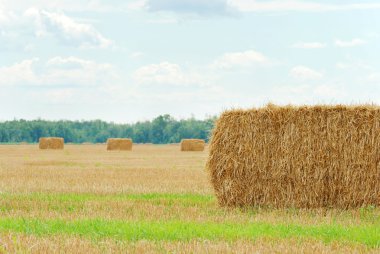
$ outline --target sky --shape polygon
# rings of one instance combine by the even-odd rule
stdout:
[[[177,118],[187,118],[193,116],[200,119],[220,113],[227,109],[260,107],[270,102],[278,105],[293,104],[348,104],[371,103],[380,104],[380,1],[363,0],[357,1],[324,0],[318,1],[282,0],[78,0],[0,0],[0,121],[15,119],[85,120],[96,119],[125,123],[151,119],[161,114],[170,114]]]

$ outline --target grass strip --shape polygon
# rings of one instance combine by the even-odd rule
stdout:
[[[253,240],[261,238],[280,239],[296,238],[301,240],[312,239],[323,241],[325,243],[338,242],[362,244],[372,248],[380,248],[380,228],[376,226],[356,226],[344,227],[340,225],[331,224],[327,225],[316,225],[312,226],[292,224],[273,224],[257,222],[248,224],[222,223],[209,222],[201,223],[177,221],[122,221],[97,219],[87,220],[65,221],[61,219],[53,219],[45,220],[41,219],[11,218],[0,218],[0,232],[7,232],[22,233],[40,236],[63,235],[72,235],[94,239],[105,238],[109,238],[127,241],[149,240],[160,241],[179,241],[202,240],[225,240],[229,241],[242,240]]]

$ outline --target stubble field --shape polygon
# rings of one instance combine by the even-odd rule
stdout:
[[[131,152],[107,152],[104,145],[66,145],[63,151],[40,151],[37,145],[2,145],[0,149],[0,252],[40,253],[55,252],[86,253],[171,253],[253,253],[295,253],[343,253],[380,252],[380,208],[369,207],[345,211],[326,209],[303,210],[293,209],[224,209],[219,207],[212,190],[205,167],[208,151],[200,152],[180,152],[179,145],[135,145]]]

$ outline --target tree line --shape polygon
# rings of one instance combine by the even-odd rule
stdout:
[[[73,121],[63,120],[59,121],[35,120],[16,120],[0,122],[0,143],[17,143],[21,142],[36,143],[40,137],[47,137],[51,136],[64,138],[66,143],[81,143],[85,142],[98,143],[104,143],[109,137],[118,138],[132,138],[134,143],[152,143],[156,144],[175,143],[179,142],[184,138],[198,138],[208,141],[210,134],[215,122],[216,117],[210,117],[204,120],[198,120],[193,118],[178,120],[167,114],[161,115],[150,121],[144,121],[131,124],[119,124],[106,122],[101,120],[85,121]]]

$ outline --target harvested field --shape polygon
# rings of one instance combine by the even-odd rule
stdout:
[[[100,253],[128,252],[171,253],[205,252],[212,253],[298,253],[366,253],[377,253],[380,249],[380,209],[372,207],[342,210],[336,209],[265,209],[261,208],[245,209],[226,209],[219,206],[212,189],[205,166],[209,150],[197,153],[183,153],[175,145],[135,145],[131,153],[111,153],[106,151],[103,145],[66,145],[63,151],[40,151],[37,145],[12,145],[0,146],[0,252],[42,253],[49,252]]]
[[[380,108],[373,106],[347,106],[277,107],[269,104],[267,107],[243,111],[243,110],[226,111],[218,121],[210,146],[210,157],[208,165],[213,185],[220,204],[224,206],[251,206],[311,208],[352,208],[380,205]]]

